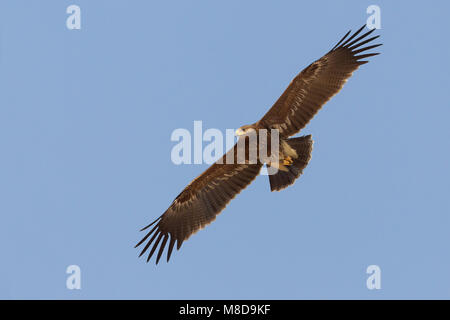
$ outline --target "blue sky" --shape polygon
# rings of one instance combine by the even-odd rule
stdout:
[[[447,40],[449,3],[445,2],[367,1],[208,1],[13,1],[0,3],[0,191],[0,249],[0,298],[119,299],[192,299],[253,298],[257,299],[350,298],[450,298],[450,241],[449,98],[450,45]],[[262,175],[224,210],[214,223],[190,238],[168,263],[145,263],[133,246],[144,235],[137,231],[165,211],[177,194],[208,165],[174,165],[170,159],[172,130],[179,128],[193,129],[193,120],[202,120],[205,128],[232,129],[256,121],[263,115],[300,70],[328,51],[347,30],[359,28],[367,20],[366,8],[373,3],[381,7],[381,54],[359,69],[302,133],[312,134],[316,144],[310,164],[295,185],[279,193],[270,193],[268,178]],[[73,3],[81,7],[81,30],[66,29],[66,8]],[[66,267],[77,264],[81,269],[81,290],[66,289]],[[381,290],[366,289],[366,267],[377,264],[381,269]]]

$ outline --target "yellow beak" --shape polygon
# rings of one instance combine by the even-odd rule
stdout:
[[[235,133],[236,136],[240,136],[245,134],[245,132],[240,128],[236,130]]]

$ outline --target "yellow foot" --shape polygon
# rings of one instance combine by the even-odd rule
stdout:
[[[283,165],[292,165],[293,163],[293,161],[291,157],[289,155],[287,158],[283,159]]]

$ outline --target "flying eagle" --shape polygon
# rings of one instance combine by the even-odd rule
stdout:
[[[178,250],[185,240],[214,220],[230,201],[256,178],[264,164],[278,168],[275,174],[269,175],[269,179],[271,191],[278,191],[292,184],[300,176],[310,160],[313,142],[311,135],[289,138],[300,131],[311,120],[321,107],[341,89],[346,81],[359,66],[369,61],[363,59],[379,54],[365,52],[382,44],[364,46],[380,36],[368,37],[375,29],[359,36],[365,25],[350,36],[351,30],[326,54],[300,72],[263,118],[253,124],[243,126],[235,132],[243,140],[251,133],[263,130],[278,130],[279,144],[277,164],[258,157],[257,162],[237,161],[238,147],[239,142],[220,159],[194,180],[177,196],[165,213],[140,231],[153,227],[135,247],[145,243],[141,256],[152,246],[146,262],[148,262],[159,246],[156,263],[158,263],[168,242],[167,259],[168,262],[176,242]],[[236,161],[224,161],[230,157]]]

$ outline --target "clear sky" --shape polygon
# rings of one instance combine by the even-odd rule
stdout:
[[[29,1],[1,1],[0,8],[0,250],[0,298],[117,299],[225,298],[286,299],[317,298],[450,298],[450,197],[449,101],[450,45],[448,38],[449,2],[375,1],[98,1],[76,0]],[[168,263],[145,263],[133,246],[144,234],[137,231],[165,211],[177,194],[208,165],[174,165],[171,160],[171,132],[180,127],[192,131],[194,120],[203,120],[203,127],[224,130],[255,122],[264,114],[298,72],[328,51],[348,29],[357,29],[367,20],[366,8],[373,3],[381,7],[381,54],[362,67],[303,131],[315,138],[313,157],[303,176],[292,186],[279,193],[270,193],[268,178],[261,175],[222,212],[214,223],[190,238]],[[66,289],[66,267],[77,264],[81,269],[81,290]],[[68,30],[66,8],[73,3],[81,7],[81,30]],[[367,266],[378,265],[381,269],[381,290],[367,290]]]

